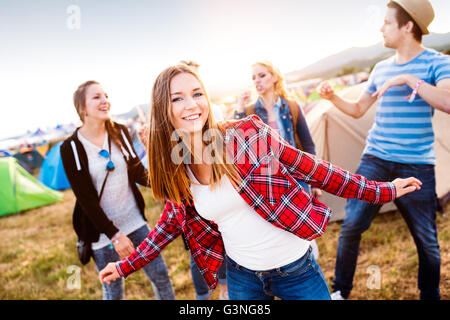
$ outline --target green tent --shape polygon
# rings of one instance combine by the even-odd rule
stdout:
[[[3,216],[20,212],[25,210],[50,204],[62,200],[62,193],[53,190],[46,187],[19,165],[16,159],[12,157],[7,157],[5,158],[0,158],[0,216]]]

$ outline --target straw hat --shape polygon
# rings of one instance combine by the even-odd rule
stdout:
[[[401,6],[411,17],[417,24],[421,30],[423,34],[429,34],[428,27],[434,18],[435,14],[432,6],[429,0],[391,0]]]

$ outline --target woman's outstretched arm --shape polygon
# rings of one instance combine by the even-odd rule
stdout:
[[[105,282],[112,281],[120,277],[128,277],[128,276],[146,265],[158,256],[162,250],[166,246],[182,233],[181,227],[176,217],[176,211],[181,209],[170,201],[166,201],[166,205],[159,221],[155,227],[136,249],[131,255],[117,262],[108,264],[99,274],[99,278],[102,283]]]

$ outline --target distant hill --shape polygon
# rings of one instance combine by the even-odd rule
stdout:
[[[394,50],[385,48],[381,42],[368,47],[354,47],[329,56],[314,63],[300,70],[293,71],[285,74],[286,82],[288,83],[315,78],[323,78],[332,77],[342,70],[343,67],[353,66],[361,69],[370,68],[373,64],[394,54]],[[443,34],[432,33],[423,37],[423,42],[424,46],[440,51],[446,49],[450,49],[450,32]]]

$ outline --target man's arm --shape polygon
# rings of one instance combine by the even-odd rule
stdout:
[[[328,82],[323,82],[318,86],[317,91],[322,98],[328,100],[336,106],[339,110],[348,115],[354,118],[359,118],[363,116],[368,110],[376,101],[377,97],[366,92],[363,92],[357,101],[348,101],[342,98],[335,93],[331,86]]]
[[[437,82],[436,86],[423,82],[418,89],[417,94],[423,99],[431,106],[436,109],[440,110],[447,113],[450,113],[450,77]],[[403,74],[392,78],[386,81],[373,95],[376,99],[380,97],[391,87],[395,86],[408,85],[413,90],[420,79],[410,74]]]

